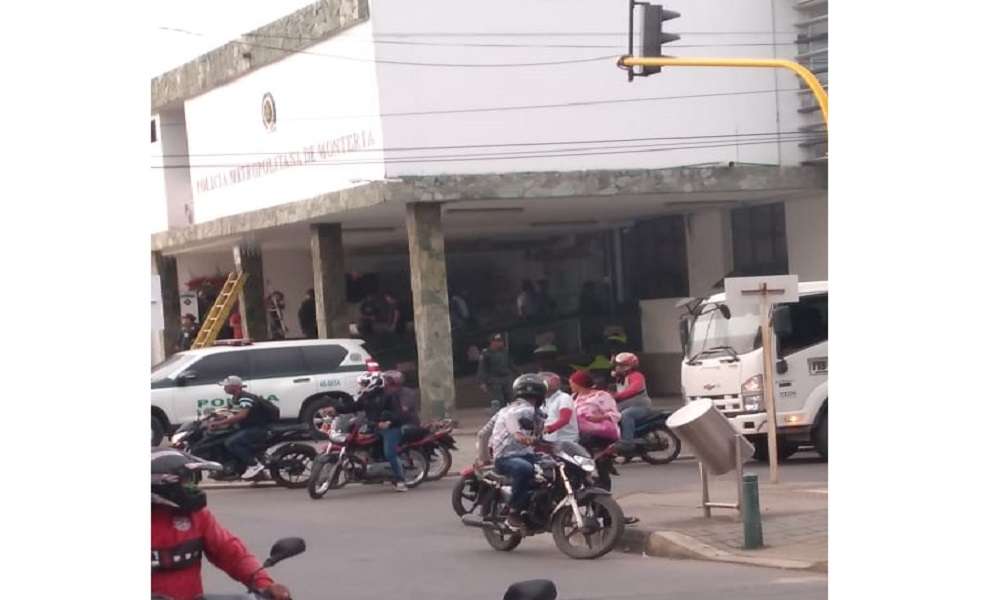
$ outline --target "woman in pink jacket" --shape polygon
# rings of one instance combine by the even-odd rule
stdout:
[[[594,437],[613,442],[619,439],[618,421],[622,418],[614,399],[608,392],[594,388],[594,381],[587,371],[577,371],[569,379],[575,403],[581,437],[587,436]]]

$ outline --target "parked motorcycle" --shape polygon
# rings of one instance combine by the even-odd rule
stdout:
[[[305,552],[306,548],[305,540],[298,538],[283,538],[274,543],[270,551],[270,555],[264,562],[259,570],[270,568],[284,560]],[[267,600],[270,596],[265,595],[263,591],[247,586],[246,594],[209,594],[199,597],[203,600]],[[168,596],[153,594],[150,600],[173,600]],[[518,596],[523,599],[534,598],[534,596]],[[252,576],[248,579],[252,581]]]
[[[391,481],[393,477],[390,465],[384,458],[381,440],[363,415],[348,420],[345,432],[335,426],[329,433],[329,442],[316,459],[307,485],[310,498],[320,499],[331,489],[338,489],[349,483],[375,484]],[[426,479],[428,462],[424,451],[418,443],[402,441],[398,449],[398,455],[404,478],[403,483],[410,488],[416,487]]]
[[[451,500],[453,509],[458,516],[462,517],[473,512],[477,508],[484,498],[484,487],[480,485],[479,478],[476,473],[474,467],[467,467],[461,471],[460,477],[453,487]]]
[[[681,443],[678,437],[669,429],[666,422],[671,413],[666,411],[654,411],[636,423],[636,443],[633,448],[617,449],[618,454],[626,463],[637,457],[652,465],[664,465],[673,461],[679,454],[681,447]]]
[[[269,477],[280,485],[290,488],[301,488],[307,484],[317,452],[313,446],[303,442],[316,439],[316,435],[308,424],[271,424],[266,427],[267,437],[253,449],[257,460],[267,467],[251,481],[262,481]],[[214,461],[223,465],[223,470],[209,474],[210,479],[222,481],[239,481],[243,472],[235,459],[224,446],[225,440],[239,430],[233,427],[211,432],[208,427],[211,422],[229,413],[223,410],[204,414],[199,419],[182,425],[171,438],[171,446],[204,459]]]
[[[429,428],[421,428],[408,434],[412,437],[407,437],[407,427],[402,428],[404,435],[403,440],[404,444],[414,441],[424,452],[428,462],[428,470],[425,481],[436,481],[447,475],[451,469],[453,460],[452,451],[458,449],[453,435],[454,425],[450,419],[438,422],[432,423]]]
[[[593,476],[596,466],[589,453],[579,444],[564,441],[553,444],[551,454],[538,454],[534,482],[525,516],[525,530],[513,531],[505,523],[512,489],[510,480],[491,469],[485,469],[478,475],[480,483],[485,489],[485,496],[479,506],[479,516],[468,514],[462,517],[463,525],[482,529],[488,543],[496,550],[511,551],[519,545],[525,535],[533,535],[550,532],[559,550],[571,558],[586,559],[598,558],[611,551],[622,537],[625,525],[623,512],[609,492],[594,485]]]

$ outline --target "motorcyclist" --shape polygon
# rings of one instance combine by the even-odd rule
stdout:
[[[402,413],[402,421],[403,425],[420,426],[420,403],[419,394],[415,389],[404,386],[405,380],[403,373],[397,370],[387,370],[383,374],[385,389],[385,393],[397,396],[400,409]]]
[[[358,380],[360,391],[356,400],[344,400],[338,408],[337,412],[364,412],[369,422],[376,426],[383,445],[383,453],[393,472],[393,485],[396,491],[405,493],[408,489],[404,482],[405,478],[399,460],[397,451],[402,435],[401,430],[404,416],[400,404],[400,399],[398,393],[387,393],[384,375],[378,371],[361,375]]]
[[[232,415],[209,423],[207,428],[212,431],[238,424],[239,430],[224,441],[223,446],[238,460],[237,473],[242,472],[242,480],[252,480],[265,466],[258,461],[254,453],[254,448],[265,441],[267,437],[267,426],[277,420],[277,411],[273,404],[257,395],[247,392],[246,387],[241,378],[235,375],[230,375],[220,382],[225,392],[231,395],[230,406],[237,409]]]
[[[651,413],[652,401],[647,391],[645,377],[638,369],[639,359],[635,354],[628,352],[623,352],[615,355],[613,361],[614,365],[613,374],[615,378],[615,391],[611,394],[618,404],[618,408],[621,413],[621,439],[620,443],[623,449],[629,449],[634,448],[636,443],[635,434],[637,422]]]
[[[206,495],[192,483],[194,474],[203,469],[218,470],[221,466],[171,448],[153,449],[151,460],[151,505],[152,594],[169,597],[173,600],[195,600],[203,595],[201,576],[201,559],[203,555],[213,564],[234,579],[276,600],[290,600],[290,594],[286,587],[273,581],[257,559],[247,549],[240,539],[223,527],[206,507]]]
[[[496,472],[512,478],[512,489],[509,514],[506,521],[507,526],[513,530],[524,529],[522,513],[527,508],[536,459],[533,446],[543,425],[539,408],[544,403],[547,392],[545,381],[536,374],[520,375],[513,383],[512,390],[514,401],[496,413],[477,434],[477,447],[479,454],[476,464],[480,466],[488,461],[492,452]]]

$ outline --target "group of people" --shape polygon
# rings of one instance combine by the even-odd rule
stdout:
[[[628,352],[616,354],[613,360],[616,385],[612,392],[595,388],[594,381],[587,371],[576,371],[569,379],[570,394],[562,390],[562,377],[552,372],[520,375],[513,383],[510,389],[513,399],[494,414],[477,434],[478,467],[492,460],[497,472],[512,479],[512,494],[507,525],[514,530],[523,528],[521,514],[527,504],[536,460],[535,445],[539,440],[552,443],[564,441],[576,442],[592,448],[617,443],[624,449],[630,449],[638,443],[635,438],[636,422],[650,412],[652,403],[645,386],[645,378],[638,368],[638,357]],[[610,491],[610,478],[607,473],[600,473],[599,478]]]

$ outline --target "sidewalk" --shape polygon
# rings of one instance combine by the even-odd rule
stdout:
[[[624,550],[655,556],[718,561],[786,569],[797,569],[826,572],[828,556],[828,502],[826,482],[812,483],[783,483],[775,486],[763,481],[759,485],[764,547],[754,550],[743,550],[743,524],[736,510],[713,509],[711,519],[705,518],[701,506],[701,487],[681,491],[659,493],[641,492],[619,496],[618,501],[626,513],[641,518],[638,526],[627,530]],[[710,480],[712,502],[735,502],[735,484],[730,476]]]

